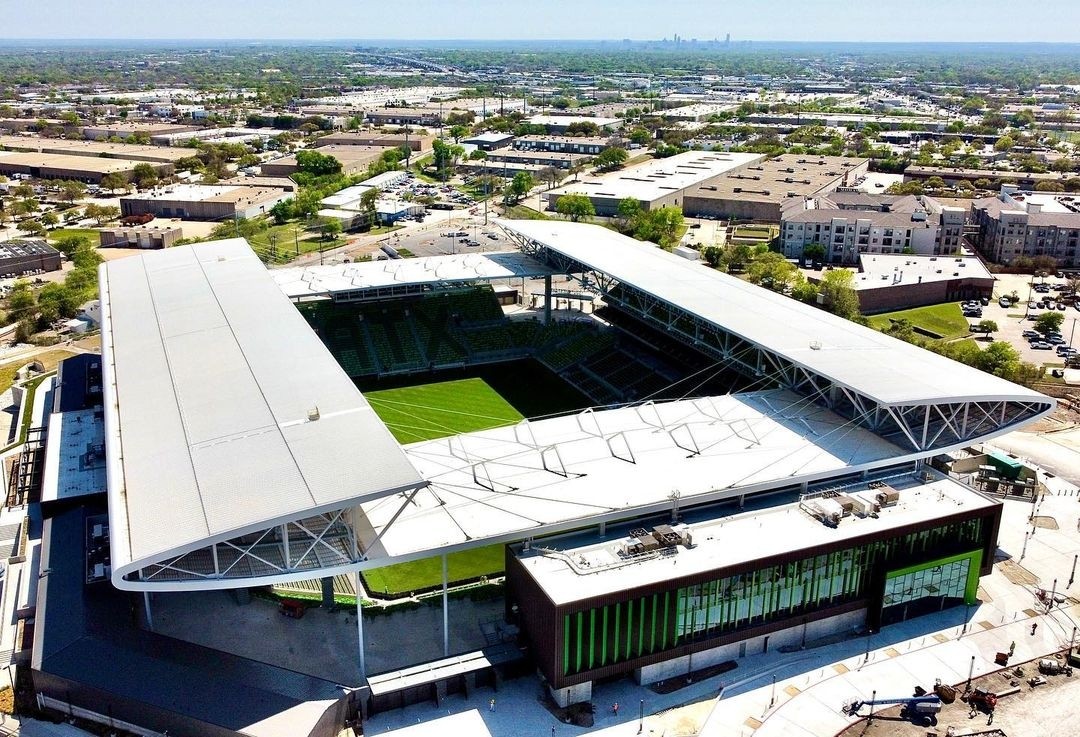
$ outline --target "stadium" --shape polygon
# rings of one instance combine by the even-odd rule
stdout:
[[[872,629],[975,599],[979,577],[991,571],[1001,503],[930,468],[928,459],[1009,432],[1051,412],[1053,399],[597,226],[553,221],[499,221],[518,251],[267,270],[242,238],[199,244],[108,262],[101,271],[104,408],[111,585],[140,595],[151,624],[151,597],[221,589],[241,591],[319,581],[326,597],[343,578],[355,586],[358,677],[331,708],[294,733],[329,734],[327,724],[345,713],[408,703],[504,660],[523,658],[538,669],[558,705],[589,700],[596,679],[631,676],[641,683],[831,633]],[[388,567],[435,562],[443,595],[443,653],[419,675],[368,673],[360,597]],[[513,641],[480,654],[450,652],[447,561],[482,555],[505,577],[503,611]],[[41,685],[71,691],[76,678],[34,658]],[[503,309],[500,298],[513,294],[536,309]],[[215,715],[191,717],[208,734]],[[119,714],[139,698],[109,701]],[[99,701],[109,687],[77,690]]]

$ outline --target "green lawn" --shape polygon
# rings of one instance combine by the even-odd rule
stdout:
[[[957,303],[946,303],[930,306],[875,315],[868,318],[871,326],[883,331],[888,328],[892,320],[906,319],[910,321],[912,325],[940,335],[945,338],[961,337],[967,335],[969,331],[969,324]]]
[[[330,240],[325,240],[317,230],[306,230],[303,224],[294,222],[281,225],[272,225],[267,229],[247,239],[259,254],[268,254],[271,249],[271,240],[276,238],[275,247],[277,255],[277,262],[282,263],[290,261],[298,255],[337,247],[345,244],[346,240],[343,236]]]
[[[90,239],[91,243],[96,246],[100,240],[99,231],[93,229],[77,228],[59,228],[48,232],[48,241],[56,242],[68,238],[81,236]]]
[[[552,218],[544,213],[528,207],[524,205],[519,204],[505,208],[504,212],[504,216],[509,219],[530,220],[547,220]]]
[[[480,377],[408,387],[366,392],[365,397],[399,442],[412,442],[505,425],[522,419],[522,415]],[[391,596],[424,590],[442,584],[441,556],[368,570],[361,573],[371,594]],[[485,575],[501,574],[504,563],[502,545],[493,545],[448,555],[448,573],[450,582],[467,581]]]
[[[385,596],[406,595],[441,585],[442,579],[441,556],[435,556],[430,558],[387,566],[361,572],[370,595]],[[503,545],[496,544],[450,554],[447,556],[448,578],[449,583],[469,581],[487,575],[501,575],[504,567]]]
[[[514,423],[522,419],[522,415],[482,379],[474,378],[461,380],[369,392],[365,396],[375,411],[386,424],[399,442],[406,443],[442,437]]]

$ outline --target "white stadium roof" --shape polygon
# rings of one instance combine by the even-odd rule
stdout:
[[[280,292],[244,239],[231,239],[149,253],[104,264],[100,269],[109,496],[114,584],[129,589],[123,577],[157,561],[323,511],[338,508],[425,484],[382,422],[288,299]]]
[[[551,273],[551,269],[518,251],[508,252],[474,253],[329,265],[276,269],[270,272],[274,280],[290,299],[356,292],[373,291],[378,293],[383,290],[407,286],[460,283],[541,276]]]
[[[617,520],[670,507],[673,490],[689,505],[901,462],[910,452],[790,391],[773,390],[579,413],[407,445],[405,452],[431,485],[408,498],[398,495],[365,503],[362,508],[370,528],[359,533],[371,556],[418,557],[435,549],[475,544],[480,540],[511,540],[604,519]]]
[[[501,227],[558,253],[696,315],[759,346],[883,404],[933,403],[952,400],[969,402],[987,400],[1046,401],[1051,409],[1053,401],[1034,391],[770,291],[599,226],[557,221],[499,221]]]

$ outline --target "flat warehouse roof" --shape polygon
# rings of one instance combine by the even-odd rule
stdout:
[[[392,436],[243,239],[231,239],[153,252],[103,264],[100,274],[109,500],[115,582],[149,562],[204,547],[210,543],[425,484]]]
[[[589,197],[609,199],[620,199],[631,197],[645,202],[649,202],[707,181],[733,170],[763,159],[762,154],[695,151],[691,151],[666,158],[653,160],[611,173],[584,178],[580,181],[566,184],[545,193],[549,199],[570,193],[584,194]]]
[[[499,221],[501,226],[595,270],[695,315],[812,371],[886,405],[950,401],[967,402],[987,400],[1042,401],[1052,405],[1052,400],[1034,391],[784,296],[622,235],[601,226],[555,221]]]
[[[626,558],[617,554],[621,538],[586,542],[579,536],[543,541],[543,548],[519,554],[518,559],[556,605],[563,604],[772,557],[799,550],[805,550],[869,535],[884,538],[904,527],[971,510],[986,509],[1000,504],[947,477],[924,485],[909,475],[889,479],[889,485],[900,492],[897,504],[883,507],[876,517],[845,516],[834,529],[800,509],[797,502],[688,524],[694,547],[676,546],[674,555],[648,555]],[[873,502],[875,492],[864,483],[843,487],[843,492]]]

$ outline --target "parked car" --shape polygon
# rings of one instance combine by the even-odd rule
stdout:
[[[1056,348],[1057,355],[1062,356],[1068,356],[1079,353],[1076,349],[1070,347],[1065,345],[1058,345]]]
[[[1029,344],[1031,348],[1037,350],[1049,350],[1053,347],[1050,343],[1043,341],[1033,341]]]
[[[1025,330],[1022,332],[1022,336],[1026,339],[1039,339],[1041,336],[1041,334],[1033,330]]]
[[[1001,297],[998,302],[1000,307],[1005,308],[1009,308],[1012,304],[1010,300],[1005,297]]]

